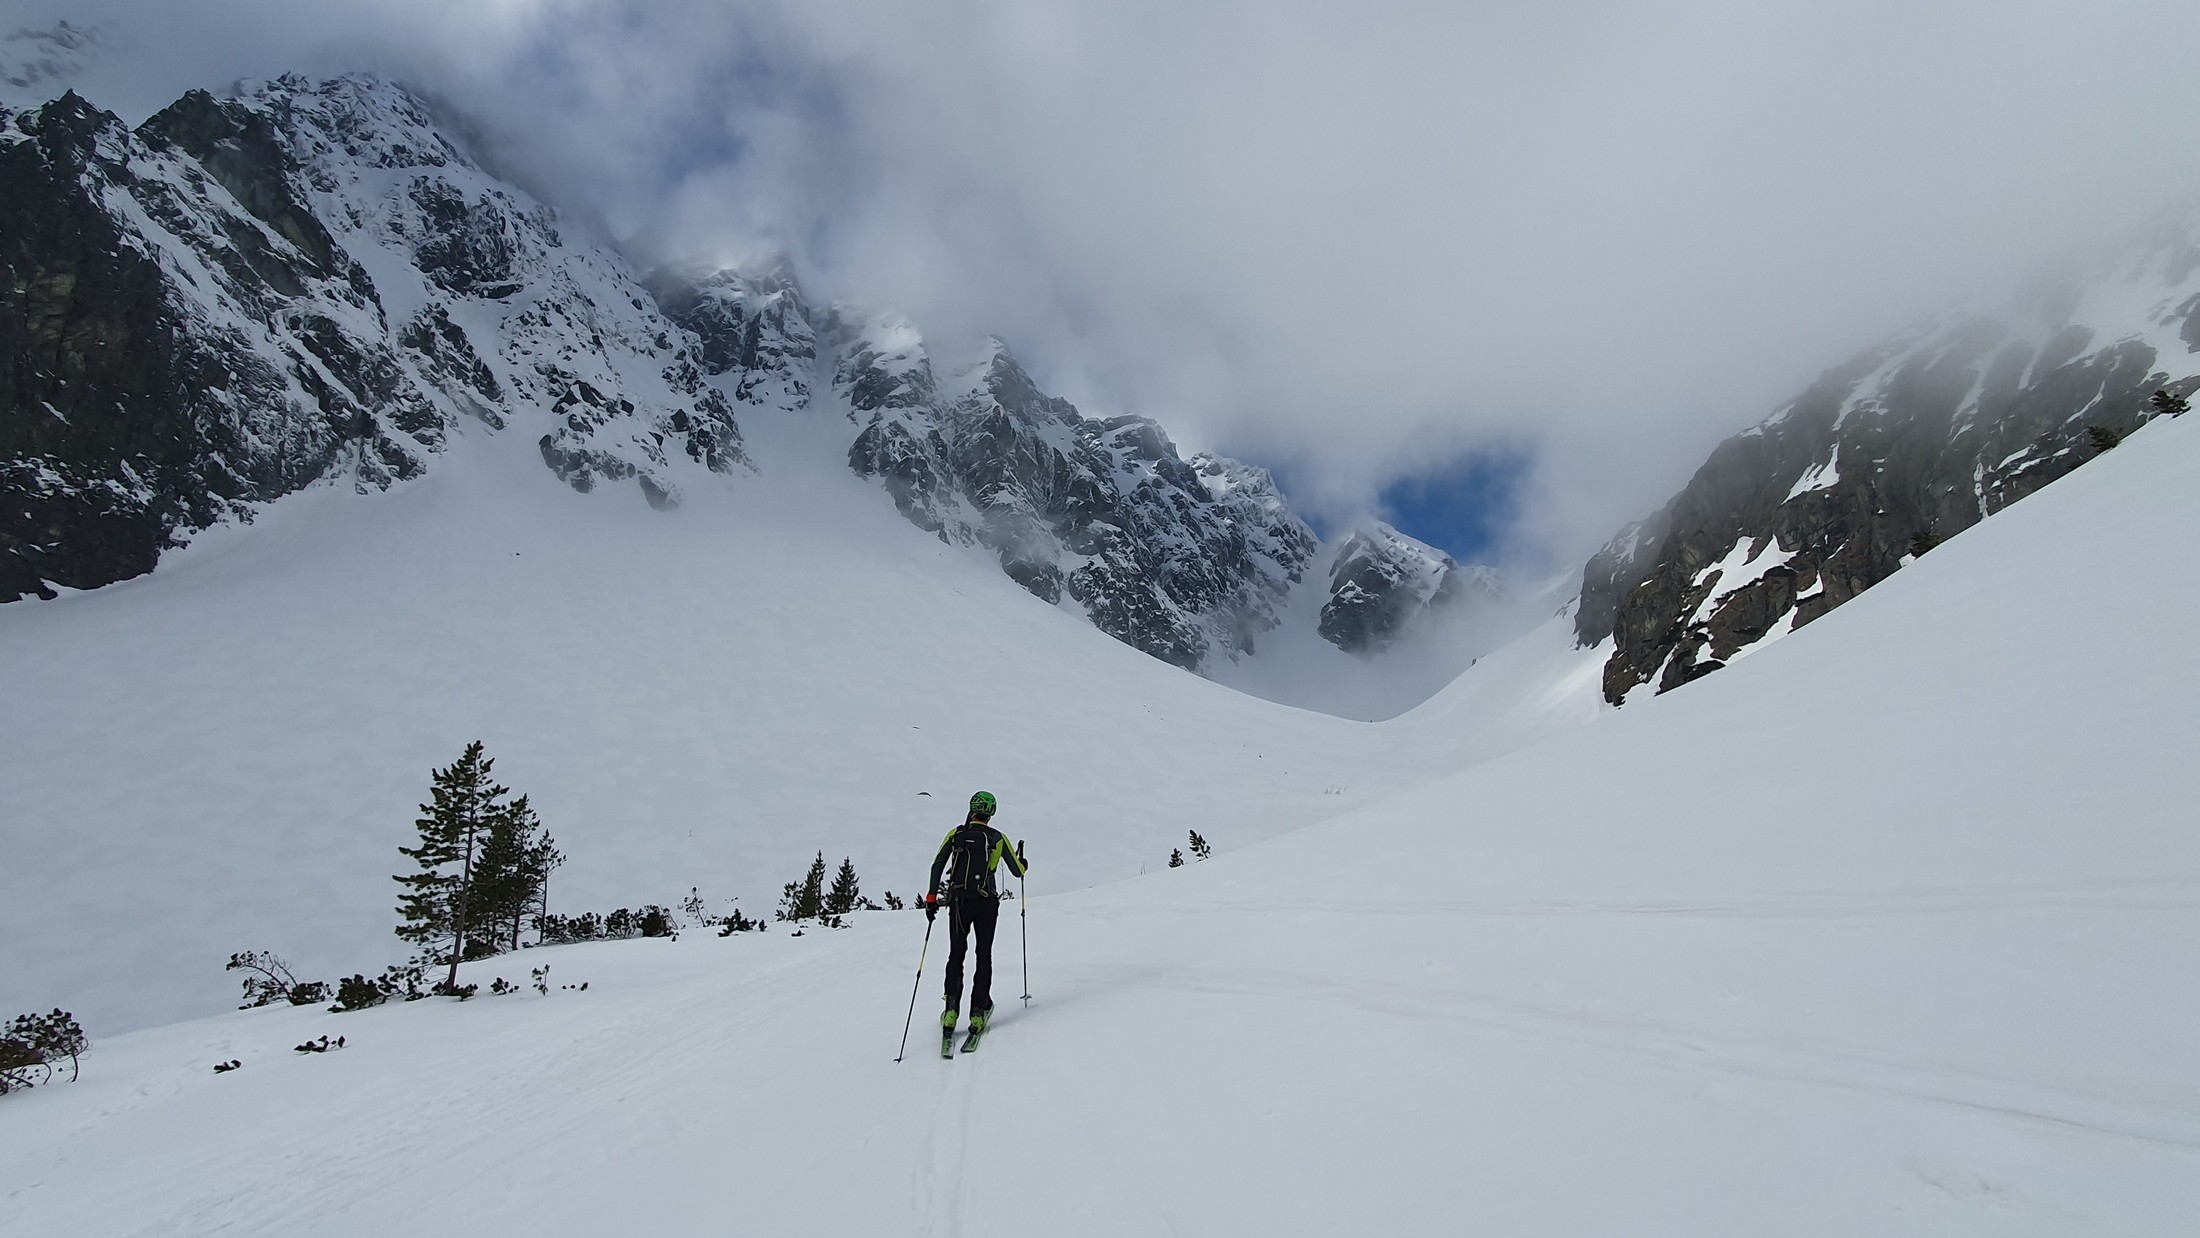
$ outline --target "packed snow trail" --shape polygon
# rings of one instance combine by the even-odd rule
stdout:
[[[289,1009],[244,1012],[99,1041],[80,1084],[45,1087],[0,1105],[0,1230],[13,1235],[523,1233],[551,1235],[707,1228],[989,1235],[1422,1233],[1700,1235],[2157,1235],[2185,1231],[2200,1207],[2200,883],[2184,772],[2200,740],[2200,668],[2174,624],[2200,607],[2200,580],[2167,569],[2200,542],[2200,418],[2151,428],[2062,483],[1966,533],[1821,623],[1679,693],[1312,828],[1185,868],[1036,903],[1036,1002],[1000,1006],[1000,1035],[971,1057],[891,1059],[923,925],[915,912],[858,915],[851,930],[562,946],[469,966],[477,980],[543,963],[590,990],[385,1007],[343,1016]],[[1001,819],[1044,872],[1049,830],[1006,806]],[[289,1046],[335,1030],[345,1051],[299,1056]]]

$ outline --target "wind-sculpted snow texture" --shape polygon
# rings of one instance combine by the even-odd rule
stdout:
[[[286,77],[228,101],[195,91],[133,130],[75,95],[5,117],[0,134],[0,352],[11,359],[0,378],[0,601],[141,575],[186,534],[325,478],[374,489],[418,474],[461,416],[538,436],[543,461],[577,489],[628,478],[657,506],[677,501],[676,457],[722,472],[743,461],[731,408],[691,357],[688,336],[659,313],[622,258],[564,230],[551,210],[485,173],[406,91],[368,76],[316,83]]]
[[[1104,632],[1158,658],[1196,671],[1217,656],[1232,658],[1252,652],[1257,635],[1275,626],[1280,605],[1315,554],[1316,537],[1287,507],[1266,470],[1207,454],[1184,459],[1159,425],[1144,417],[1084,418],[1070,402],[1043,394],[998,340],[980,363],[944,381],[935,374],[921,336],[904,320],[886,317],[850,324],[836,318],[833,389],[860,430],[848,454],[852,469],[881,481],[907,519],[947,540],[983,545],[997,553],[1005,573],[1050,605],[1070,599]]]
[[[1330,571],[1330,597],[1320,611],[1319,631],[1325,639],[1350,653],[1378,653],[1391,647],[1420,619],[1476,598],[1496,598],[1502,591],[1498,574],[1487,566],[1461,566],[1447,554],[1406,535],[1386,523],[1374,521],[1351,533],[1339,546]]]
[[[1956,314],[1837,367],[1760,425],[1726,440],[1666,508],[1624,531],[1590,560],[1584,574],[1576,637],[1585,647],[1612,642],[1602,688],[1614,705],[1645,684],[1664,691],[1723,667],[1749,650],[1816,620],[1892,574],[1917,554],[2072,471],[2101,452],[2096,431],[2122,436],[2153,415],[2153,394],[2189,395],[2200,387],[2200,270],[2200,237],[2189,227],[2167,227],[2143,251],[2090,280],[2046,284],[2025,302],[2000,312]]]

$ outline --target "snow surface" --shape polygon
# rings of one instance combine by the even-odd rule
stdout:
[[[1383,730],[1250,698],[1153,660],[1028,595],[982,549],[944,545],[901,520],[886,493],[847,472],[833,425],[758,409],[746,416],[762,473],[714,480],[697,467],[681,510],[652,512],[628,486],[580,496],[542,467],[528,441],[466,426],[432,473],[383,494],[326,485],[270,507],[250,526],[211,529],[149,576],[56,601],[0,607],[0,803],[0,940],[0,1008],[69,1008],[99,1034],[220,1010],[237,985],[219,966],[233,950],[274,949],[317,976],[377,971],[402,953],[392,933],[396,872],[430,773],[479,737],[504,783],[529,794],[571,861],[553,878],[552,903],[568,911],[675,902],[691,889],[763,915],[816,851],[852,858],[871,895],[921,886],[930,843],[958,820],[962,799],[983,786],[1048,839],[1039,889],[1050,892],[1160,869],[1193,827],[1226,850],[1265,838],[1531,737],[1424,726]]]
[[[992,710],[842,608],[863,578],[839,560],[769,580],[770,552],[720,552],[733,584],[668,584],[629,539],[535,501],[498,520],[428,482],[376,500],[332,499],[293,526],[356,546],[294,563],[283,592],[257,586],[287,547],[265,526],[143,582],[4,615],[9,682],[42,673],[50,760],[81,749],[94,711],[56,689],[126,701],[179,637],[205,651],[201,668],[117,724],[118,758],[80,778],[113,798],[154,750],[314,762],[312,783],[402,803],[424,766],[478,727],[586,856],[611,843],[677,855],[638,826],[679,820],[654,780],[722,758],[775,791],[754,827],[844,817],[863,787],[995,783],[1042,876],[1130,853],[1192,822],[1225,846],[1212,862],[1007,906],[999,1029],[976,1056],[939,1062],[927,1034],[942,943],[932,940],[907,1061],[891,1061],[924,926],[913,913],[862,915],[849,931],[558,946],[472,966],[476,980],[547,964],[588,989],[330,1014],[292,1008],[237,1013],[97,1040],[82,1080],[8,1098],[0,1125],[0,1232],[29,1235],[685,1232],[726,1228],[910,1234],[2158,1235],[2187,1232],[2200,1209],[2200,855],[2184,772],[2199,740],[2200,665],[2174,628],[2200,601],[2184,562],[2200,535],[2200,419],[2159,423],[1747,663],[1395,796],[1353,795],[1335,819],[1244,847],[1237,831],[1272,813],[1277,831],[1320,810],[1297,791],[1309,772],[1384,786],[1398,736],[1533,696],[1509,689],[1477,705],[1473,675],[1396,723],[1367,727],[1250,704],[1089,633],[1056,646],[1024,630],[1068,617],[994,603],[983,574],[885,558],[866,565],[950,672],[985,663]],[[777,599],[847,643],[797,670],[737,656]],[[395,605],[389,586],[494,573],[510,605],[428,627],[447,607]],[[177,795],[221,781],[246,820],[271,815],[264,770],[176,759]],[[122,845],[186,885],[191,854],[146,834],[38,838],[80,864]],[[877,692],[880,722],[820,725],[780,694],[801,682]],[[319,628],[367,601],[418,653],[345,652]],[[126,899],[67,907],[40,902],[90,936],[158,918]],[[912,872],[940,816],[930,804],[875,835]],[[1145,787],[1146,819],[1070,815],[1113,779]],[[455,507],[441,524],[349,520],[371,503]],[[434,683],[463,671],[512,699],[470,706]],[[1253,733],[1294,764],[1284,780],[1231,751]],[[1018,906],[1028,909],[1033,1005],[1017,1004]],[[984,729],[967,741],[899,736],[908,719]],[[110,652],[111,675],[88,684],[69,638]],[[253,612],[214,602],[238,592],[273,610],[272,622],[224,632]],[[699,703],[738,687],[724,714],[770,716],[737,731]],[[544,633],[587,620],[564,659],[544,656]],[[1071,735],[1115,737],[1102,756],[1052,752]],[[344,1051],[306,1057],[289,1046],[322,1033],[348,1037]],[[578,543],[540,579],[526,552]],[[771,747],[762,761],[715,747],[733,734]],[[578,824],[640,797],[617,831]],[[275,885],[271,856],[228,851]],[[1040,783],[1108,764],[1070,789]],[[605,716],[575,727],[574,698]],[[812,774],[764,779],[773,760]]]

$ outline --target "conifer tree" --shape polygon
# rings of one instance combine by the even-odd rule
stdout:
[[[449,939],[449,972],[446,987],[455,990],[457,966],[464,956],[476,859],[492,824],[512,810],[503,800],[510,790],[492,781],[493,759],[485,757],[482,743],[474,740],[450,767],[432,772],[431,802],[420,806],[419,846],[398,848],[416,863],[417,871],[394,876],[405,889],[397,909],[404,921],[394,930],[403,939],[427,946]]]
[[[825,863],[820,850],[802,881],[788,883],[784,886],[781,905],[776,914],[777,919],[785,921],[817,918],[823,913]]]
[[[1208,842],[1195,830],[1189,832],[1189,840],[1190,848],[1198,859],[1202,861],[1211,857],[1212,851]]]
[[[822,901],[822,913],[829,916],[843,915],[853,911],[858,907],[861,897],[857,876],[852,866],[852,859],[844,857],[843,863],[838,870],[830,889],[825,894]]]
[[[1185,861],[1181,849],[1173,849],[1168,863],[1168,867],[1173,868],[1184,866]]]
[[[524,794],[492,816],[475,865],[472,902],[467,929],[469,952],[478,955],[518,949],[520,936],[528,914],[546,911],[545,891],[550,872],[564,859]]]

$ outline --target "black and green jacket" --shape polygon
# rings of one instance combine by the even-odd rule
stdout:
[[[1005,835],[985,822],[972,819],[946,834],[931,866],[927,889],[940,892],[944,897],[999,898],[993,871],[1004,862],[1012,874],[1022,877],[1026,870]],[[943,890],[941,884],[944,873],[960,842],[971,853],[982,857],[982,864],[974,864],[967,881],[960,881],[957,889]],[[980,831],[979,836],[966,835],[966,831]],[[959,878],[963,874],[949,874]]]

